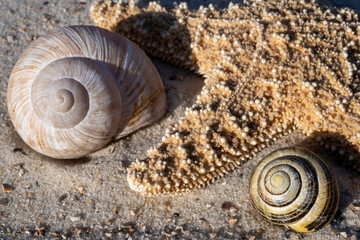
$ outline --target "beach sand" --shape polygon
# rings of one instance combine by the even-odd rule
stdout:
[[[152,126],[142,129],[127,137],[109,144],[101,150],[79,160],[55,160],[36,153],[23,142],[12,126],[6,107],[6,88],[11,71],[18,58],[30,42],[49,31],[59,27],[71,25],[94,25],[88,12],[92,1],[78,1],[1,0],[0,5],[0,77],[0,184],[7,184],[14,189],[8,192],[0,191],[0,239],[32,239],[36,236],[47,238],[57,238],[104,239],[113,237],[123,239],[285,239],[360,239],[360,175],[348,167],[335,163],[335,157],[330,153],[311,143],[301,134],[296,132],[275,142],[241,167],[206,188],[198,189],[186,194],[169,197],[145,197],[129,189],[126,179],[126,168],[137,158],[144,158],[148,149],[160,141],[167,126],[178,121],[187,107],[192,105],[203,84],[202,78],[190,72],[153,58],[152,59],[165,84],[169,109],[165,117]],[[308,234],[300,234],[281,226],[276,226],[266,222],[256,213],[251,205],[248,193],[249,180],[254,167],[265,155],[278,148],[297,144],[301,142],[328,160],[338,177],[341,197],[339,210],[332,224],[317,232]],[[338,7],[349,7],[359,10],[360,6],[357,0],[343,1],[336,2]],[[206,5],[220,1],[199,1],[189,1],[189,8],[198,8],[200,4]],[[222,0],[218,7],[226,7],[229,0]],[[170,5],[172,1],[160,1],[162,5]],[[145,1],[138,3],[145,5]]]

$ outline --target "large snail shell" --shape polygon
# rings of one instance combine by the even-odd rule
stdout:
[[[271,222],[288,226],[299,232],[310,232],[315,231],[327,225],[333,218],[337,210],[339,202],[339,191],[336,178],[332,171],[326,163],[313,153],[307,150],[300,148],[284,148],[273,152],[263,159],[256,168],[251,178],[250,185],[250,194],[253,205],[265,219]]]
[[[155,68],[148,57],[131,41],[119,35],[97,27],[87,26],[73,26],[56,30],[34,41],[22,55],[16,64],[10,77],[7,94],[8,109],[13,124],[22,139],[35,150],[45,155],[57,158],[78,158],[94,151],[102,147],[113,138],[119,138],[158,120],[166,112],[166,96],[162,82]]]

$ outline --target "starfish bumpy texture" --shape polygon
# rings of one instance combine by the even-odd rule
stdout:
[[[185,2],[171,8],[165,8],[156,3],[151,3],[145,8],[140,8],[132,2],[125,4],[121,2],[114,3],[110,1],[98,2],[92,6],[92,17],[97,25],[117,32],[130,38],[149,54],[195,71],[204,76],[205,84],[195,104],[187,110],[179,123],[169,128],[158,146],[149,150],[147,158],[140,161],[136,160],[128,170],[128,180],[131,188],[145,194],[152,195],[185,192],[197,187],[205,186],[242,164],[274,140],[297,129],[309,136],[314,136],[322,145],[339,153],[343,160],[360,170],[359,153],[360,145],[360,24],[358,15],[350,9],[334,9],[316,4],[312,1],[282,0],[271,0],[267,1],[253,1],[242,6],[230,4],[227,9],[217,10],[211,5],[207,8],[201,7],[197,10],[189,10]]]

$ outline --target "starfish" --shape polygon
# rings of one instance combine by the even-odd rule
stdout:
[[[133,162],[128,171],[128,182],[132,189],[148,195],[173,194],[205,186],[252,158],[255,154],[276,139],[297,129],[309,136],[313,136],[325,146],[341,154],[344,161],[352,165],[355,169],[360,170],[359,152],[360,148],[360,30],[359,16],[353,11],[348,9],[333,9],[317,4],[312,1],[282,0],[270,0],[268,1],[253,1],[244,5],[230,4],[225,10],[218,10],[212,5],[194,10],[189,10],[185,2],[167,9],[154,2],[143,8],[138,7],[133,2],[127,3],[107,1],[97,2],[92,6],[91,13],[96,25],[112,30],[126,36],[136,43],[149,54],[194,71],[204,76],[204,86],[195,104],[188,109],[178,123],[169,128],[159,144],[148,151],[148,156],[142,160]]]

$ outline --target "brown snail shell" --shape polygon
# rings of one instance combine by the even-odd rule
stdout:
[[[15,128],[23,140],[35,150],[45,155],[55,158],[78,158],[100,149],[113,138],[120,138],[142,127],[157,121],[166,111],[166,97],[162,81],[150,60],[134,43],[124,37],[104,29],[92,26],[74,26],[58,29],[34,41],[22,55],[14,67],[9,80],[7,95],[8,111]]]
[[[313,232],[325,226],[331,222],[338,208],[339,202],[339,190],[336,178],[333,172],[330,168],[323,160],[313,153],[305,149],[292,147],[277,150],[271,153],[260,162],[254,171],[250,181],[250,194],[253,205],[258,212],[267,220],[277,224],[286,225],[299,232]]]

